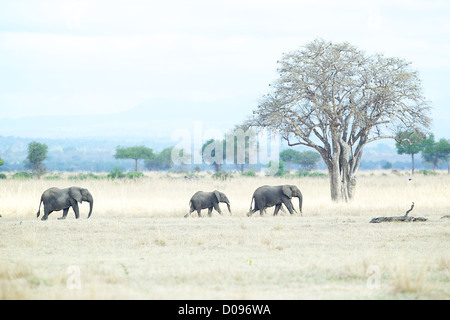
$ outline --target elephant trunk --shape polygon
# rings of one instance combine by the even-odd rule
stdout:
[[[228,202],[226,202],[228,210],[231,216],[231,213],[232,215],[231,210],[230,203]]]
[[[93,208],[94,201],[92,196],[90,194],[87,199],[87,203],[88,201],[90,205],[90,210],[87,218],[89,218],[91,215]]]
[[[302,216],[302,196],[301,193],[298,197],[299,201],[299,209]]]

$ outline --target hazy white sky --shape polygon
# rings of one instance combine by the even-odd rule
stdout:
[[[448,82],[450,67],[450,0],[333,1],[303,0],[233,0],[221,1],[201,0],[149,1],[133,0],[121,1],[99,0],[80,1],[70,0],[0,0],[0,118],[32,115],[109,113],[129,109],[152,98],[164,98],[193,101],[213,101],[218,99],[242,97],[254,102],[267,91],[268,84],[276,79],[276,62],[284,52],[295,50],[318,37],[335,42],[346,41],[369,53],[377,52],[408,59],[422,75],[426,97],[433,101],[435,124],[438,138],[444,136],[450,138],[450,112]],[[250,112],[256,105],[250,105],[244,112]]]

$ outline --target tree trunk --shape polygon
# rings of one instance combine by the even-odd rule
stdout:
[[[347,202],[353,199],[356,186],[356,172],[358,171],[360,160],[362,156],[362,148],[364,144],[363,141],[359,152],[353,153],[352,146],[341,139],[335,139],[333,142],[333,153],[331,161],[325,161],[328,167],[330,182],[331,197],[333,201],[343,201]]]
[[[336,167],[329,168],[330,186],[331,196],[332,200],[337,202],[341,201],[345,201],[347,202],[352,200],[354,196],[356,185],[356,177],[348,174],[343,174],[338,165],[336,169]]]
[[[414,154],[412,151],[411,155],[412,159],[412,175],[414,175],[415,166],[414,163]]]

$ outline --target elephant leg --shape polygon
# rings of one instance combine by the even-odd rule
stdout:
[[[62,220],[66,219],[69,209],[70,208],[65,208],[67,209],[63,209],[63,213],[62,217],[61,217],[57,219]]]
[[[194,207],[192,206],[191,205],[189,213],[188,213],[183,217],[185,218],[189,217],[191,213],[195,211]]]
[[[48,215],[52,212],[54,211],[49,209],[51,208],[45,206],[44,204],[44,214],[42,218],[40,219],[43,221],[48,219]]]
[[[282,199],[283,203],[286,207],[291,215],[294,213],[293,210],[294,209],[292,204],[291,200],[287,199]]]
[[[262,199],[256,200],[255,198],[255,211],[259,210],[260,212],[260,216],[263,216],[265,212],[265,201]]]
[[[274,215],[275,217],[277,215],[282,205],[283,204],[277,204],[275,208]]]
[[[220,208],[218,203],[214,203],[214,209],[219,212],[220,216],[221,215],[223,214]]]
[[[252,214],[253,216],[253,213],[257,211],[257,209],[253,209],[247,213],[247,215],[249,218]]]
[[[209,207],[208,210],[208,216],[211,217],[212,215],[212,213],[213,207]]]
[[[198,217],[202,217],[201,212],[201,208],[199,208],[197,209]]]
[[[72,201],[74,202],[71,202],[71,205],[75,213],[75,216],[77,220],[79,217],[79,210],[78,203],[76,201]]]

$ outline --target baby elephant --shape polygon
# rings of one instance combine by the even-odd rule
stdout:
[[[201,210],[208,208],[208,216],[212,216],[211,215],[213,208],[217,211],[222,215],[222,212],[219,206],[220,201],[227,204],[228,210],[231,214],[230,203],[226,195],[219,191],[216,190],[212,192],[207,192],[199,191],[193,195],[190,201],[190,212],[183,217],[187,218],[193,211],[197,211],[199,217],[201,217]]]
[[[78,187],[71,187],[66,189],[52,188],[48,189],[43,193],[41,197],[38,211],[36,215],[39,217],[42,202],[44,205],[44,214],[41,220],[47,220],[49,214],[54,211],[58,211],[63,210],[63,215],[60,219],[65,219],[68,213],[68,210],[72,207],[75,214],[76,219],[80,218],[79,217],[79,210],[78,203],[85,201],[90,203],[90,210],[88,215],[88,219],[92,212],[94,200],[90,192],[86,189]]]

